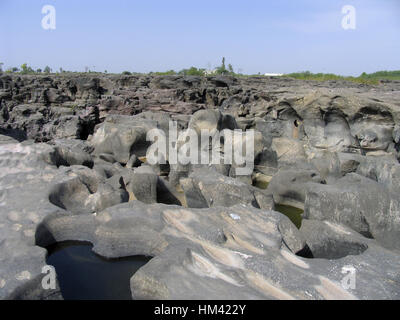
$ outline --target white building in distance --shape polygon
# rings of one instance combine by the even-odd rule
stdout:
[[[279,77],[284,75],[285,74],[275,73],[265,73],[264,76],[275,77]]]
[[[207,75],[213,75],[217,73],[217,69],[213,69],[215,70],[205,70],[204,74]]]

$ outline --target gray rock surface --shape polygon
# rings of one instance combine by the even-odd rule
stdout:
[[[400,225],[400,215],[398,198],[386,187],[370,179],[354,173],[350,173],[331,185],[310,186],[306,193],[304,217],[307,219],[320,220],[327,220],[344,224],[367,237],[372,237],[386,247],[390,248],[399,249]]]
[[[375,87],[339,81],[309,82],[286,78],[270,79],[262,77],[243,78],[133,75],[61,75],[44,76],[0,75],[0,299],[62,299],[60,289],[44,290],[41,285],[48,245],[67,240],[90,241],[96,254],[108,258],[145,255],[154,257],[130,278],[133,298],[142,299],[400,299],[400,205],[398,199],[399,188],[400,86],[398,82],[385,82]],[[165,131],[167,140],[170,120],[176,120],[180,134],[188,129],[255,130],[254,171],[244,176],[239,175],[240,164],[184,165],[170,163],[150,165],[145,157],[150,143],[146,138],[148,130],[158,128]],[[275,211],[275,204],[293,205],[305,209],[300,230],[284,215]],[[356,287],[343,287],[343,280],[349,267],[356,271]],[[252,186],[262,177],[267,190]]]
[[[193,171],[188,178],[183,180],[181,185],[185,195],[187,206],[197,208],[206,208],[219,206],[230,207],[238,204],[242,204],[271,211],[274,207],[272,196],[234,178],[224,176],[215,171],[205,168],[200,168]]]
[[[99,127],[91,140],[95,154],[109,154],[113,156],[115,160],[123,164],[128,163],[132,155],[138,156],[142,157],[146,155],[147,148],[150,146],[150,142],[146,140],[147,131],[153,128],[156,128],[156,122],[149,120],[137,120],[127,116],[109,116]]]
[[[321,178],[316,170],[296,170],[292,169],[290,170],[279,170],[273,177],[268,186],[268,191],[272,193],[275,202],[280,204],[293,206],[303,208],[308,188],[315,186],[317,190],[325,181]]]

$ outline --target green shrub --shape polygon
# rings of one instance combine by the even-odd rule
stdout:
[[[344,76],[328,73],[327,74],[323,73],[317,73],[315,74],[308,71],[303,71],[305,72],[301,72],[286,74],[285,76],[297,79],[304,80],[324,81],[341,80],[349,81],[358,83],[375,85],[380,83],[378,81],[384,78],[381,76],[374,75],[372,76],[364,73],[358,77]]]
[[[35,72],[31,67],[26,64],[28,63],[25,63],[21,65],[21,69],[20,73],[23,74],[31,74]]]
[[[179,74],[189,75],[196,76],[203,76],[205,73],[205,69],[199,69],[195,67],[192,67],[188,69],[184,69],[179,72]]]

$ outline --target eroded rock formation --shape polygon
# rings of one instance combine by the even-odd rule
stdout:
[[[130,284],[135,299],[400,299],[400,205],[398,201],[400,83],[389,82],[373,87],[341,82],[307,82],[285,79],[212,77],[90,76],[15,76],[1,75],[0,80],[0,299],[48,299],[61,298],[60,290],[44,290],[41,285],[43,267],[46,263],[46,246],[68,240],[90,241],[96,253],[107,258],[146,255],[154,258],[132,276]],[[244,177],[237,174],[240,165],[233,163],[180,165],[167,163],[159,165],[147,163],[146,153],[151,143],[145,139],[148,131],[157,128],[167,133],[173,119],[179,131],[209,129],[215,132],[255,129],[254,170]],[[274,211],[277,205],[289,205],[305,210],[300,230],[284,214]],[[355,267],[357,284],[354,289],[342,287],[343,267]],[[259,179],[270,185],[265,189],[256,188]]]

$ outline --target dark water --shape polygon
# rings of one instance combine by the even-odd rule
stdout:
[[[302,214],[305,212],[302,210],[291,206],[275,204],[275,211],[277,211],[285,215],[295,224],[298,229],[300,229],[302,221]]]
[[[65,300],[131,300],[130,279],[135,272],[149,261],[152,257],[137,256],[115,259],[105,259],[95,254],[92,250],[92,244],[84,242],[76,242],[69,241],[67,242],[58,243],[47,248],[48,252],[47,264],[55,267],[62,294]]]

